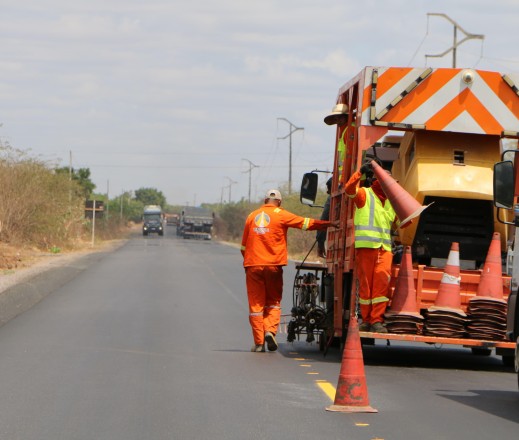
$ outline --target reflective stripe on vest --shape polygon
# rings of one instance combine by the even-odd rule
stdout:
[[[394,218],[394,211],[387,199],[385,208],[380,200],[376,195],[371,188],[365,188],[366,194],[366,203],[364,207],[356,209],[354,217],[355,231],[355,248],[378,248],[382,246],[386,251],[391,251],[391,225]],[[377,206],[383,209],[376,209]]]

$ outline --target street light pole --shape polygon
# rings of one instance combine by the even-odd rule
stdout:
[[[251,179],[252,169],[258,167],[260,167],[254,164],[249,160],[247,159],[241,159],[249,162],[249,169],[246,171],[244,171],[249,173],[249,182],[248,195],[248,199],[249,205],[251,202]]]
[[[283,120],[289,124],[290,126],[290,130],[289,134],[283,137],[277,138],[280,139],[284,139],[289,138],[289,174],[288,189],[288,193],[291,194],[292,178],[292,134],[297,131],[300,130],[304,130],[304,128],[302,127],[298,127],[293,124],[285,118],[276,118],[279,120]]]

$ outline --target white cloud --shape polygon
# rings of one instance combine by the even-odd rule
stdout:
[[[482,1],[370,0],[363,3],[333,0],[322,3],[311,0],[219,1],[199,0],[196,4],[178,0],[87,0],[73,2],[62,0],[19,0],[4,7],[0,19],[0,33],[3,43],[0,47],[0,135],[19,148],[30,148],[36,153],[67,156],[70,149],[80,166],[90,166],[93,178],[101,189],[109,179],[112,193],[151,185],[163,190],[172,204],[194,199],[185,193],[196,192],[198,201],[219,201],[226,175],[239,182],[232,189],[236,198],[248,195],[248,183],[241,159],[245,157],[262,166],[253,177],[261,195],[266,187],[287,179],[287,141],[276,139],[287,134],[287,127],[277,123],[277,117],[285,117],[305,130],[293,138],[295,155],[294,169],[299,175],[314,163],[324,168],[332,159],[333,132],[321,120],[335,102],[338,88],[367,65],[407,65],[416,51],[415,64],[424,65],[424,54],[441,51],[452,42],[452,26],[440,19],[430,19],[427,36],[427,12],[445,12],[470,32],[485,34],[483,59],[477,42],[468,42],[458,49],[459,64],[478,63],[478,68],[509,71],[519,68],[518,39],[515,20],[519,11],[519,4],[511,0]],[[451,57],[429,61],[431,65],[449,66]]]

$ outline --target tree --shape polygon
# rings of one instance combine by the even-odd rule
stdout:
[[[158,205],[162,207],[166,207],[166,199],[162,192],[154,188],[141,188],[135,191],[135,199],[140,202],[144,205]]]
[[[55,169],[56,174],[66,174],[68,175],[71,171],[71,176],[72,180],[78,182],[80,189],[80,195],[86,199],[89,199],[93,192],[96,187],[96,185],[92,182],[90,177],[91,175],[90,169],[88,168],[71,169],[67,167],[61,167]]]

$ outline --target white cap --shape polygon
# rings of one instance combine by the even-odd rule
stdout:
[[[282,199],[281,193],[277,190],[276,189],[272,189],[268,191],[265,196],[265,199],[273,199],[281,201]]]

